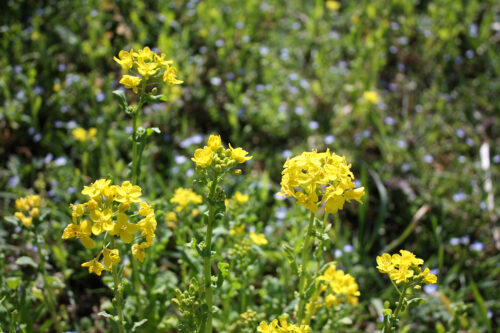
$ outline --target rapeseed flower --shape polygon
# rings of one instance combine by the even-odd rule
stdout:
[[[282,172],[281,191],[279,194],[285,197],[295,197],[298,203],[314,213],[318,210],[320,204],[324,204],[325,211],[328,213],[335,213],[343,208],[344,203],[355,200],[362,204],[361,198],[364,196],[364,187],[356,188],[353,181],[354,177],[350,170],[351,165],[347,163],[345,158],[332,153],[328,150],[323,153],[318,153],[317,151],[305,152],[300,155],[286,161]]]
[[[358,285],[353,277],[349,274],[347,274],[343,271],[336,268],[336,263],[334,262],[327,268],[323,274],[317,277],[318,282],[326,282],[327,286],[323,285],[321,288],[322,291],[327,291],[327,295],[325,298],[325,302],[327,307],[338,304],[343,301],[353,305],[357,305],[360,294],[358,287]]]
[[[91,141],[95,138],[97,132],[97,128],[91,128],[87,130],[84,129],[80,127],[78,127],[74,129],[73,128],[72,133],[73,137],[78,141],[83,143]]]
[[[250,232],[249,236],[252,242],[256,245],[264,245],[268,244],[268,242],[264,234],[258,234],[254,232]]]
[[[202,202],[202,197],[194,192],[192,189],[188,189],[180,187],[175,190],[174,195],[170,200],[171,203],[173,203],[177,204],[176,211],[179,212],[183,211],[190,203],[197,204],[201,204]]]
[[[33,223],[33,218],[38,217],[40,212],[38,207],[41,205],[41,201],[39,195],[28,195],[30,196],[23,197],[16,199],[15,204],[17,210],[14,214],[15,217],[19,219],[24,226],[31,226]]]
[[[288,333],[286,332],[295,333],[311,333],[311,328],[307,325],[302,325],[299,327],[293,324],[288,323],[286,318],[283,317],[278,320],[277,319],[273,320],[269,325],[264,321],[261,322],[257,328],[257,331],[263,333]]]
[[[397,283],[406,283],[419,284],[417,283],[433,284],[437,282],[437,275],[431,274],[429,268],[425,268],[423,272],[421,267],[424,263],[423,259],[418,258],[412,253],[406,250],[400,250],[400,254],[395,254],[391,255],[387,253],[382,254],[381,256],[377,256],[376,260],[377,264],[377,269],[384,274],[388,274],[389,278]]]
[[[365,91],[363,94],[363,99],[369,103],[372,104],[377,104],[379,100],[379,96],[377,92],[375,91]]]
[[[72,223],[67,226],[63,232],[62,239],[78,238],[86,248],[94,248],[96,242],[91,238],[106,233],[112,237],[116,237],[126,244],[133,243],[137,233],[140,232],[145,241],[131,246],[132,256],[143,263],[145,255],[145,249],[153,244],[157,224],[153,210],[148,203],[140,199],[142,191],[140,187],[126,181],[119,185],[111,185],[111,181],[106,179],[100,179],[82,189],[82,194],[88,197],[88,201],[81,204],[70,205],[72,212]],[[102,270],[109,270],[121,261],[119,250],[105,246],[96,258],[83,264],[82,267],[89,267],[89,273],[101,274]],[[101,254],[104,265],[100,264]]]
[[[198,167],[202,169],[208,169],[211,165],[216,172],[224,172],[228,171],[237,164],[241,164],[251,159],[253,156],[247,156],[249,153],[241,148],[234,148],[229,145],[229,149],[227,149],[222,145],[220,136],[211,135],[208,140],[208,145],[202,148],[195,149],[194,155],[191,159],[195,162]]]
[[[123,50],[119,52],[118,58],[114,57],[114,61],[118,63],[127,74],[123,75],[120,81],[126,89],[132,89],[134,93],[138,93],[139,85],[143,84],[143,81],[147,82],[157,78],[161,78],[167,84],[171,86],[177,85],[183,83],[183,81],[177,79],[177,69],[172,65],[173,61],[164,59],[167,57],[163,53],[159,55],[154,52],[148,47],[144,47],[136,52],[133,49],[128,52]]]

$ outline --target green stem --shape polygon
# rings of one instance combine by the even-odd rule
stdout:
[[[297,317],[297,321],[298,325],[301,325],[304,315],[305,305],[306,301],[305,296],[306,278],[307,272],[307,263],[309,255],[309,249],[311,241],[312,232],[314,224],[315,212],[310,212],[310,218],[306,236],[304,244],[302,251],[301,260],[301,268],[299,284],[299,298],[300,296],[298,307]]]
[[[44,283],[44,290],[43,294],[45,303],[51,314],[52,319],[54,323],[54,326],[57,332],[63,332],[59,322],[55,308],[56,304],[56,300],[53,298],[54,294],[52,290],[51,286],[48,280],[48,276],[47,271],[45,265],[45,259],[43,254],[43,250],[38,239],[38,232],[35,226],[34,233],[35,245],[37,248],[39,263],[38,267],[40,272],[41,272]]]
[[[114,265],[112,268],[112,274],[114,283],[114,287],[113,291],[114,295],[114,302],[119,320],[118,323],[119,333],[125,333],[124,324],[122,306],[122,293],[120,283],[120,278],[122,278],[118,276],[118,265]],[[114,248],[114,238],[112,235],[110,245],[113,250]]]
[[[212,201],[214,196],[217,185],[217,178],[213,180],[209,195],[209,215],[207,221],[207,227],[205,244],[205,248],[206,254],[204,257],[204,265],[205,287],[205,292],[206,304],[208,309],[208,313],[206,319],[206,323],[201,327],[205,327],[205,333],[212,333],[212,305],[213,307],[211,280],[212,276],[211,271],[211,246],[213,227],[213,222],[215,217],[216,207]]]
[[[397,307],[393,315],[392,316],[391,322],[391,326],[394,326],[395,323],[398,318],[400,312],[402,308],[403,302],[404,304],[404,299],[406,294],[407,288],[408,290],[408,285],[405,285],[401,293],[400,292],[400,296]]]

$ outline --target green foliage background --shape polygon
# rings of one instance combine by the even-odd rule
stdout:
[[[350,207],[338,215],[336,249],[343,251],[338,261],[359,282],[362,295],[349,330],[371,331],[377,321],[381,302],[392,294],[387,281],[375,271],[375,255],[403,248],[413,251],[431,267],[438,268],[438,293],[427,295],[428,303],[412,312],[408,330],[433,332],[450,327],[454,311],[466,304],[459,326],[472,332],[493,331],[499,326],[500,230],[498,224],[498,208],[500,157],[500,99],[500,21],[497,1],[413,0],[343,1],[338,12],[327,9],[323,1],[240,1],[230,0],[182,1],[6,1],[0,11],[0,197],[0,215],[13,215],[13,199],[34,190],[47,198],[51,218],[47,225],[52,272],[64,282],[59,303],[82,331],[107,327],[105,322],[95,323],[99,299],[109,298],[109,292],[99,280],[89,276],[78,264],[87,256],[79,244],[62,243],[59,236],[70,220],[69,203],[77,201],[83,184],[80,169],[84,150],[89,154],[88,180],[109,176],[121,181],[128,176],[130,119],[120,111],[111,93],[119,85],[120,67],[111,59],[122,49],[154,47],[174,60],[184,84],[179,88],[163,88],[169,100],[149,107],[141,118],[144,124],[161,128],[146,149],[141,182],[144,194],[157,202],[157,211],[168,212],[173,191],[177,186],[192,187],[194,165],[188,158],[206,140],[199,135],[217,133],[236,146],[242,146],[254,156],[241,177],[227,189],[251,194],[250,207],[242,217],[266,234],[271,244],[264,255],[271,264],[267,270],[256,270],[255,280],[263,281],[253,306],[265,320],[283,313],[282,303],[265,302],[295,285],[283,279],[281,241],[300,237],[303,212],[291,201],[276,200],[284,159],[310,149],[331,149],[351,161],[356,177],[369,192],[362,207]],[[166,242],[151,264],[169,272],[157,275],[153,284],[165,286],[158,293],[157,323],[166,320],[165,328],[174,327],[168,303],[176,286],[178,250],[174,241]],[[16,267],[16,258],[32,251],[13,224],[5,222],[0,228],[4,276],[22,276],[27,282],[34,272]],[[84,147],[73,139],[70,130],[76,126],[98,128],[97,143]],[[364,91],[378,91],[379,103],[370,105],[363,97]],[[0,315],[7,323],[11,309],[1,302]],[[159,225],[166,229],[160,212]]]

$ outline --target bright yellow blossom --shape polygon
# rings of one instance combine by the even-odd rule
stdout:
[[[39,217],[39,211],[38,207],[41,205],[41,201],[39,195],[29,195],[29,196],[18,198],[15,202],[15,206],[18,211],[13,215],[19,219],[24,226],[31,226],[33,223],[33,218]],[[25,215],[27,212],[28,216]]]
[[[282,173],[281,190],[280,194],[286,197],[295,197],[298,204],[302,205],[312,212],[316,212],[320,204],[324,203],[326,213],[335,213],[339,210],[343,209],[344,203],[354,200],[361,202],[361,199],[364,194],[364,187],[355,188],[354,181],[354,176],[350,170],[351,165],[347,163],[345,157],[341,157],[327,150],[325,153],[318,153],[317,151],[305,152],[300,155],[286,161]]]
[[[94,273],[99,276],[101,275],[102,270],[104,270],[104,266],[94,258],[90,261],[86,262],[81,265],[83,267],[88,267],[89,269],[89,274]]]
[[[194,156],[192,159],[196,164],[202,168],[207,168],[212,162],[212,157],[213,153],[210,147],[204,147],[203,149],[199,148],[195,150]]]
[[[247,194],[242,194],[242,193],[238,191],[234,194],[233,198],[238,204],[242,205],[249,201],[249,195]]]
[[[233,148],[229,143],[229,145],[231,152],[231,158],[235,160],[240,164],[252,159],[252,156],[245,156],[248,155],[248,152],[239,147],[237,148]]]
[[[176,85],[178,84],[182,84],[183,82],[182,80],[178,80],[177,77],[177,70],[175,67],[167,65],[165,69],[165,71],[163,75],[163,81],[170,86]]]
[[[183,211],[190,203],[197,204],[201,204],[202,202],[202,197],[194,192],[192,189],[188,189],[180,187],[175,190],[174,195],[169,202],[177,204],[176,211],[179,212]]]
[[[94,139],[98,130],[95,128],[90,128],[88,131],[80,127],[78,127],[74,129],[73,128],[72,133],[73,137],[78,141],[82,142],[83,143],[88,142]]]
[[[379,100],[379,96],[377,92],[375,91],[365,91],[363,94],[363,99],[369,103],[372,104],[377,104]]]
[[[65,228],[62,235],[62,239],[79,238],[84,246],[89,249],[95,246],[92,236],[97,236],[103,233],[107,233],[107,242],[110,237],[119,237],[124,244],[133,243],[140,231],[144,241],[138,244],[131,244],[132,256],[143,262],[145,254],[145,249],[151,246],[155,237],[156,223],[154,212],[150,205],[140,199],[142,191],[140,187],[132,184],[126,180],[121,186],[111,185],[111,181],[106,179],[99,179],[90,185],[83,188],[82,193],[90,199],[86,203],[70,205],[72,212],[72,223]],[[103,269],[109,270],[121,261],[118,249],[114,248],[108,248],[113,241],[105,244],[103,249],[96,258],[83,264],[82,267],[89,267],[89,272],[100,275]],[[102,254],[104,266],[98,261]]]
[[[341,6],[340,2],[332,0],[327,0],[325,4],[327,8],[333,11],[337,11],[339,10]]]
[[[382,254],[382,256],[378,256],[376,259],[378,265],[377,268],[381,273],[388,274],[391,280],[395,281],[396,283],[411,282],[433,284],[437,282],[437,278],[434,274],[430,274],[429,268],[422,269],[420,266],[424,264],[423,260],[417,257],[412,253],[406,250],[400,250],[400,254],[395,254],[391,255],[387,253]]]
[[[264,234],[258,234],[254,232],[251,232],[249,236],[252,242],[257,245],[264,245],[268,244],[268,242]]]
[[[221,139],[220,135],[210,135],[209,139],[208,140],[208,148],[209,146],[212,151],[217,151],[218,148],[221,147]]]
[[[133,56],[134,52],[133,49],[129,52],[122,50],[119,53],[118,58],[114,57],[113,56],[114,61],[118,63],[122,68],[125,71],[131,69],[133,66]]]
[[[134,93],[138,93],[138,87],[140,84],[142,80],[140,77],[129,75],[123,75],[119,83],[124,85],[124,87],[128,89],[132,89]]]

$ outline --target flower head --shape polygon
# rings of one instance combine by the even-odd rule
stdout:
[[[121,81],[120,79],[120,84],[124,85],[124,87],[128,89],[132,89],[134,92],[134,93],[138,93],[138,87],[140,84],[142,80],[140,77],[129,75],[123,75]]]
[[[176,210],[179,212],[183,211],[190,203],[197,204],[201,204],[202,202],[202,197],[194,192],[192,189],[187,189],[180,187],[182,188],[177,188],[174,193],[174,195],[169,202],[177,204]]]
[[[140,198],[142,191],[140,187],[127,181],[123,182],[121,186],[111,184],[111,180],[100,179],[82,189],[82,193],[89,198],[85,203],[70,205],[72,212],[72,223],[65,228],[62,235],[62,239],[79,238],[84,246],[89,249],[94,248],[95,242],[92,237],[107,233],[107,240],[111,237],[117,237],[125,244],[131,244],[132,256],[142,262],[146,254],[144,250],[152,245],[155,237],[156,223],[154,211],[149,204]],[[83,264],[82,267],[89,267],[89,272],[100,275],[103,270],[110,270],[121,261],[118,249],[105,245],[97,257]],[[139,231],[143,241],[138,244],[132,244],[138,237]],[[99,262],[102,254],[103,265]]]
[[[344,203],[354,200],[361,202],[361,199],[364,194],[364,187],[355,188],[354,181],[354,176],[350,170],[351,165],[347,163],[345,157],[341,157],[327,150],[325,153],[318,153],[317,151],[305,152],[300,155],[286,161],[282,173],[281,190],[280,194],[286,197],[295,197],[298,204],[302,205],[311,211],[316,212],[320,204],[324,204],[326,213],[335,213],[339,210],[343,209]]]
[[[398,283],[409,283],[407,282],[418,283],[433,284],[437,282],[437,278],[434,274],[430,274],[429,267],[422,271],[421,267],[424,263],[423,259],[417,258],[412,252],[405,250],[400,250],[400,254],[395,254],[391,255],[387,253],[382,254],[382,256],[378,256],[376,259],[378,265],[377,268],[381,273],[389,275],[390,279]]]

